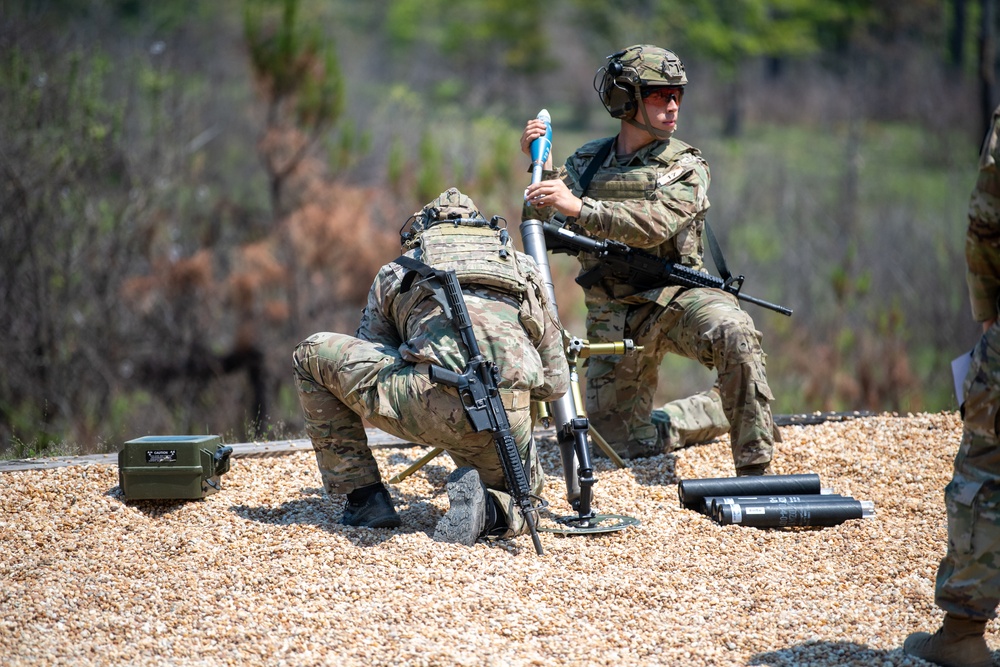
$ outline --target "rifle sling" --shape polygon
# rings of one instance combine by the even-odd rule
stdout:
[[[593,157],[584,173],[580,176],[579,184],[581,191],[581,197],[585,195],[588,188],[596,172],[600,167],[608,156],[614,143],[615,139],[610,137]]]
[[[401,292],[408,292],[411,287],[416,274],[424,278],[438,275],[438,271],[429,265],[409,257],[404,254],[392,261],[408,270],[403,279],[401,286]]]
[[[732,277],[722,252],[721,247],[708,221],[705,219],[704,229],[709,248],[718,272],[723,280],[728,283]]]

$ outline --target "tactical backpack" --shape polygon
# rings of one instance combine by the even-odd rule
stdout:
[[[477,210],[471,199],[454,188],[450,188],[412,217],[410,231],[401,235],[404,249],[420,248],[415,258],[439,270],[454,270],[462,285],[479,285],[522,297],[527,289],[527,279],[520,269],[509,234],[500,224],[501,218],[495,216],[489,221]]]

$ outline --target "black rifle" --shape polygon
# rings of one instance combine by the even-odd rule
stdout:
[[[612,277],[631,286],[640,292],[670,285],[692,288],[707,287],[720,289],[740,299],[788,316],[792,314],[791,309],[740,293],[744,279],[743,275],[725,280],[702,271],[692,269],[614,240],[587,237],[555,224],[544,222],[543,228],[549,251],[556,253],[562,252],[576,255],[582,252],[591,253],[602,261],[598,266],[577,277],[576,282],[585,288],[589,289],[607,277]]]
[[[507,414],[499,393],[499,368],[483,356],[476,340],[463,294],[455,270],[441,271],[421,264],[413,270],[425,277],[419,284],[429,289],[444,309],[446,317],[452,319],[470,355],[463,372],[458,373],[436,365],[430,365],[430,380],[456,388],[461,398],[466,415],[476,432],[490,431],[501,463],[508,490],[528,527],[537,554],[543,554],[536,523],[536,514],[540,508],[534,505],[529,480],[512,434]],[[404,292],[411,284],[404,277]],[[408,269],[413,266],[396,260]],[[439,298],[442,287],[445,299]]]

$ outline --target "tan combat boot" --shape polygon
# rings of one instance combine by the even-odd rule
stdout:
[[[992,656],[984,637],[986,621],[957,617],[950,614],[946,614],[941,628],[933,634],[921,632],[911,634],[904,642],[903,649],[905,653],[944,667],[993,667]]]
[[[773,473],[770,467],[770,462],[765,463],[753,464],[736,468],[736,477],[751,476],[759,476],[772,475]]]

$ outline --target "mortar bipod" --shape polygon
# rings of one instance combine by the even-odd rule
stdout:
[[[580,386],[577,360],[592,356],[611,355],[627,355],[642,351],[643,346],[635,346],[631,339],[608,343],[592,343],[574,336],[564,330],[563,335],[566,342],[566,354],[571,380],[571,390],[578,417],[586,418],[583,398]],[[588,431],[602,451],[619,468],[624,468],[628,465],[588,421]],[[536,402],[536,413],[539,420],[547,427],[551,424],[551,416],[545,403]],[[567,480],[568,486],[572,485]]]
[[[593,476],[586,439],[589,435],[618,468],[627,468],[625,461],[593,427],[586,416],[578,372],[578,359],[601,355],[628,355],[642,350],[642,346],[635,346],[631,339],[608,343],[592,343],[574,336],[564,330],[566,357],[569,368],[571,385],[567,403],[572,406],[575,416],[564,420],[563,425],[556,424],[556,437],[562,458],[568,501],[577,514],[555,518],[558,527],[541,526],[539,530],[564,534],[579,534],[612,532],[639,523],[635,519],[621,515],[595,514],[591,507]],[[548,428],[552,420],[546,403],[535,402],[536,419]]]

